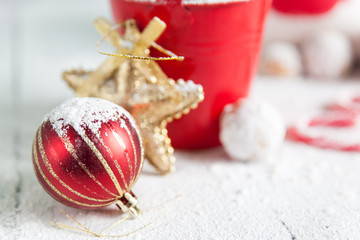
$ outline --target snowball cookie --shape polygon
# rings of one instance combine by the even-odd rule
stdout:
[[[229,156],[234,159],[241,161],[246,161],[268,159],[281,145],[285,136],[286,129],[280,114],[276,109],[267,103],[252,99],[241,99],[236,103],[225,106],[220,121],[220,140]]]
[[[316,34],[305,40],[301,44],[301,51],[302,53],[305,71],[308,75],[312,77],[323,78],[338,78],[347,74],[349,71],[352,64],[353,56],[351,42],[343,33],[334,31],[324,31]]]
[[[277,41],[279,42],[272,42],[267,44],[264,49],[262,56],[260,67],[260,73],[266,75],[277,76],[290,77],[294,77],[299,76],[302,70],[302,62],[300,53],[298,49],[293,43],[287,42]]]

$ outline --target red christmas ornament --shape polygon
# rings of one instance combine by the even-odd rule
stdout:
[[[33,160],[34,170],[39,181],[43,187],[53,198],[66,205],[77,208],[88,209],[100,208],[109,205],[118,201],[124,211],[129,210],[136,215],[137,211],[136,203],[137,201],[131,190],[137,179],[142,167],[144,155],[143,146],[138,127],[136,126],[135,121],[129,113],[121,107],[106,100],[94,98],[73,98],[60,105],[48,114],[43,121],[36,134],[33,144]]]

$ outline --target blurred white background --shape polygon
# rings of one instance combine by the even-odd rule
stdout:
[[[269,14],[266,31],[265,38],[266,41],[275,40],[287,40],[297,42],[305,38],[309,35],[321,30],[338,30],[352,37],[360,37],[360,0],[342,0],[329,12],[324,14],[303,16],[305,15],[292,16],[273,11]],[[294,0],[287,0],[292,1]]]
[[[1,31],[0,44],[0,105],[7,106],[15,99],[20,103],[27,103],[32,102],[36,103],[51,102],[57,103],[74,95],[61,78],[62,71],[74,67],[82,67],[90,69],[96,67],[105,57],[95,52],[95,45],[99,37],[91,22],[98,16],[104,16],[111,19],[112,15],[108,1],[104,0],[87,1],[83,0],[72,1],[68,0],[57,1],[37,0],[28,1],[22,0],[2,0],[0,4],[0,27]],[[360,0],[344,0],[338,4],[331,13],[315,17],[289,16],[272,11],[268,19],[265,37],[266,41],[279,40],[290,40],[296,42],[321,29],[334,29],[343,31],[353,37],[360,35]]]
[[[0,105],[9,105],[13,98],[17,99],[19,103],[27,103],[58,102],[73,95],[61,78],[62,71],[69,68],[83,66],[91,69],[103,60],[103,56],[95,52],[95,45],[99,37],[91,22],[99,16],[111,17],[110,7],[107,1],[101,0],[89,1],[83,0],[73,1],[67,0],[57,1],[35,0],[30,1],[20,0],[0,1],[0,27],[1,31],[0,44]]]

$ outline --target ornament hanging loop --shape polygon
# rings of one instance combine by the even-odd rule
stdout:
[[[141,212],[137,205],[138,201],[135,195],[131,192],[127,192],[119,199],[119,203],[116,204],[116,205],[121,211],[130,213],[133,218],[137,217]]]

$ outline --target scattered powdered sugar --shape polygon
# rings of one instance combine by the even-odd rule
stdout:
[[[120,121],[121,127],[125,127],[125,121],[120,117],[124,116],[129,119],[132,126],[137,129],[135,121],[127,111],[120,106],[107,100],[96,98],[73,98],[66,101],[54,109],[44,117],[43,122],[49,121],[57,133],[61,137],[66,137],[67,130],[70,125],[83,137],[85,134],[85,129],[89,128],[99,139],[100,135],[99,130],[102,124],[111,121]]]

